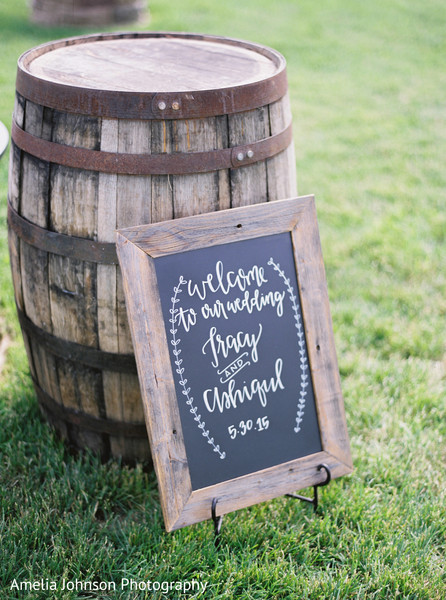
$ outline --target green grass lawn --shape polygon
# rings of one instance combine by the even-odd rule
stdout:
[[[154,474],[112,462],[103,465],[93,456],[72,457],[40,419],[15,312],[6,238],[7,156],[0,161],[0,330],[7,353],[0,381],[0,599],[150,598],[333,599],[410,599],[443,600],[446,596],[445,552],[446,524],[446,425],[445,386],[446,364],[446,103],[446,12],[444,0],[377,0],[368,3],[351,0],[254,0],[215,2],[211,0],[150,0],[150,29],[192,31],[244,38],[274,47],[286,56],[293,114],[299,194],[315,193],[344,396],[355,470],[351,476],[338,479],[322,490],[319,516],[308,506],[282,498],[225,516],[220,551],[215,551],[211,521],[168,534],[164,532]],[[31,25],[26,0],[0,0],[0,119],[10,128],[15,86],[16,59],[22,52],[45,41],[87,32],[79,29],[46,29]],[[116,583],[116,591],[84,593],[77,591],[18,591],[12,582],[44,580],[60,582],[64,579]],[[139,582],[203,582],[206,592],[130,591],[119,587],[124,577]]]

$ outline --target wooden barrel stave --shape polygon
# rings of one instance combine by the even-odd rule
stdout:
[[[292,197],[297,195],[296,179],[296,162],[295,157],[294,144],[290,144],[286,149],[274,156],[266,160],[268,188],[268,200],[271,201]],[[292,115],[288,93],[282,99],[269,105],[270,135],[274,135],[285,129],[292,120]],[[284,172],[288,173],[289,177],[284,177]]]
[[[114,242],[117,223],[124,222],[134,223],[151,220],[151,208],[150,177],[134,176],[100,173],[98,184],[98,236],[101,241]],[[99,348],[105,351],[126,354],[134,353],[127,320],[124,295],[120,270],[118,266],[98,264],[97,285]],[[136,375],[103,370],[103,389],[107,417],[119,422],[145,422],[139,389],[139,383]],[[101,150],[110,152],[141,153],[150,153],[151,128],[149,122],[132,120],[126,121],[103,119],[101,133]],[[120,436],[110,436],[110,451],[113,456],[147,457],[147,445],[144,441]]]

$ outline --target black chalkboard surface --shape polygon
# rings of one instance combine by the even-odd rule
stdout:
[[[283,233],[156,258],[155,265],[165,326],[170,346],[170,354],[193,490],[204,487],[320,451],[321,446],[315,406],[290,233]]]
[[[117,232],[117,248],[154,466],[157,475],[164,520],[168,531],[210,518],[212,513],[217,516],[325,481],[320,465],[328,466],[332,479],[351,472],[352,466],[314,200],[311,196],[221,211],[125,229]]]

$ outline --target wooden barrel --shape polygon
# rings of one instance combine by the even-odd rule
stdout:
[[[86,36],[49,43],[24,53],[18,62],[17,94],[12,126],[8,216],[11,262],[17,307],[33,380],[43,414],[74,447],[88,447],[106,456],[120,456],[127,460],[144,460],[150,457],[119,268],[115,248],[115,229],[295,196],[297,191],[285,62],[281,54],[259,45],[225,38],[172,33],[134,33]]]
[[[148,13],[146,0],[33,0],[31,18],[34,23],[46,26],[69,25],[90,25],[121,24],[139,21]]]

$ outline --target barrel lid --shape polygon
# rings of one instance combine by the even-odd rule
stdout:
[[[151,32],[133,32],[87,35],[47,43],[25,52],[18,60],[17,91],[26,98],[41,105],[70,112],[114,118],[163,119],[205,117],[239,112],[263,106],[281,98],[287,92],[286,63],[282,55],[271,48],[245,41],[222,37],[183,33]]]

